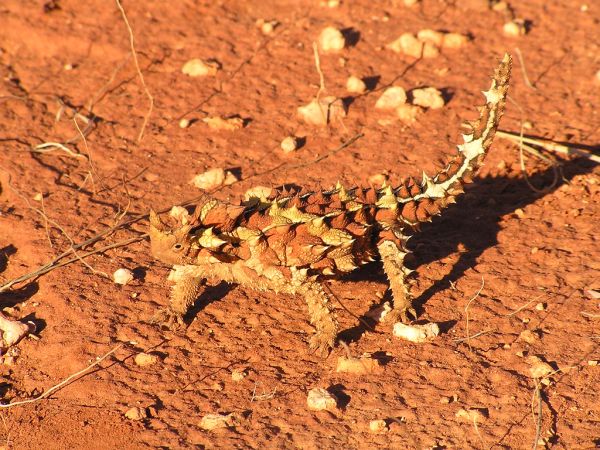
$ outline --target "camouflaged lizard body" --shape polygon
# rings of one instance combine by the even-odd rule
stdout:
[[[495,72],[490,90],[484,92],[486,104],[480,108],[479,120],[466,123],[468,130],[456,154],[439,173],[431,178],[424,174],[420,182],[410,178],[395,186],[347,188],[339,184],[330,190],[306,192],[301,189],[279,189],[267,198],[254,197],[236,206],[209,198],[197,205],[193,214],[165,224],[153,211],[149,217],[152,254],[161,261],[175,265],[170,277],[174,283],[170,306],[156,315],[156,321],[177,325],[196,299],[204,279],[241,284],[253,289],[303,295],[307,301],[311,323],[317,328],[309,347],[322,355],[327,355],[334,345],[338,329],[336,319],[330,311],[330,298],[319,281],[326,277],[347,273],[375,259],[381,259],[394,299],[393,307],[385,319],[389,324],[415,316],[407,278],[410,272],[403,264],[408,252],[406,242],[422,223],[437,215],[461,193],[463,184],[469,182],[489,149],[503,111],[510,77],[511,59],[507,54]]]

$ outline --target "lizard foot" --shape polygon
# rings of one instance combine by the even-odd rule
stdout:
[[[183,315],[172,310],[170,307],[160,309],[150,320],[150,323],[154,324],[159,325],[161,329],[166,329],[174,331],[186,327],[183,319]]]
[[[393,325],[398,322],[407,323],[417,318],[416,310],[412,307],[404,307],[400,308],[395,308],[388,312],[383,318],[383,322],[387,324]]]
[[[313,353],[322,358],[327,358],[331,351],[334,345],[335,339],[334,337],[328,336],[318,332],[311,337],[309,345],[310,352]]]

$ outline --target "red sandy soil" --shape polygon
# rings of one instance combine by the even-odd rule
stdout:
[[[537,194],[524,181],[515,144],[497,138],[482,171],[463,197],[412,241],[418,278],[414,288],[421,320],[442,323],[443,333],[430,343],[417,345],[394,339],[386,328],[367,329],[339,305],[335,307],[349,348],[338,347],[326,361],[307,353],[311,330],[302,299],[222,285],[209,288],[199,299],[184,333],[166,332],[146,322],[168,300],[167,267],[152,260],[147,239],[107,250],[14,286],[0,295],[4,310],[14,318],[35,321],[38,339],[26,338],[3,358],[1,393],[4,403],[35,397],[122,343],[118,350],[85,375],[42,400],[0,411],[0,444],[6,449],[239,448],[419,448],[532,448],[539,432],[539,448],[600,448],[599,367],[588,362],[600,359],[600,301],[589,291],[599,288],[599,168],[587,160],[562,159],[562,177],[553,185],[553,170],[546,162],[525,154],[530,183],[547,191]],[[509,104],[501,128],[517,132],[526,120],[528,134],[595,149],[600,141],[600,85],[594,81],[600,66],[600,3],[569,0],[511,2],[516,17],[528,20],[528,35],[508,38],[502,32],[505,14],[488,9],[483,1],[426,0],[410,9],[400,1],[346,0],[337,8],[320,6],[318,1],[236,1],[124,2],[144,78],[155,105],[140,143],[137,138],[150,104],[135,69],[127,29],[115,1],[3,0],[0,5],[0,168],[2,187],[0,210],[1,276],[5,282],[34,270],[70,248],[67,234],[76,244],[153,208],[164,209],[201,194],[188,180],[212,167],[237,168],[241,181],[216,192],[220,199],[236,199],[252,186],[288,183],[329,187],[339,179],[351,184],[387,170],[402,177],[434,171],[459,141],[460,119],[472,117],[494,67],[506,50],[515,58]],[[327,94],[346,97],[345,80],[352,74],[376,79],[374,90],[355,98],[343,123],[322,129],[301,125],[295,110],[315,97],[319,85],[311,44],[328,25],[350,30],[355,42],[337,55],[320,55]],[[407,89],[428,85],[442,89],[448,101],[444,109],[427,111],[410,127],[373,107],[383,88],[393,82]],[[401,34],[427,28],[470,34],[473,40],[458,50],[444,50],[438,58],[417,61],[384,48]],[[380,302],[387,285],[377,262],[329,285],[346,307],[358,317]],[[357,356],[369,352],[385,362],[384,373],[360,376],[335,372],[337,358],[348,353]],[[338,394],[341,408],[334,412],[312,412],[306,406],[307,391],[317,386]],[[215,78],[191,78],[180,71],[190,58],[216,58],[223,66]],[[146,218],[123,227],[79,253],[140,236],[148,230]],[[239,426],[208,432],[198,426],[204,414],[238,412]],[[236,114],[247,120],[246,128],[230,132],[209,129],[201,118]],[[558,370],[544,385],[531,379],[527,356],[538,355]],[[35,154],[31,148],[44,142],[59,142],[90,158],[76,158],[60,150]],[[135,271],[136,279],[122,288],[104,277],[122,266]],[[278,145],[289,134],[307,137],[305,146],[285,155]],[[96,120],[83,143],[73,120],[76,113]],[[155,352],[161,360],[153,366],[137,367],[132,356],[141,351]],[[254,23],[259,18],[281,22],[272,35],[264,36]],[[359,132],[365,135],[350,147],[313,162]],[[150,415],[142,421],[129,420],[123,413],[138,405]],[[385,419],[390,429],[377,435],[368,430],[372,419]],[[455,416],[460,409],[483,411],[476,423]],[[240,382],[231,379],[235,369],[248,372]],[[178,126],[183,116],[192,122],[188,129]]]

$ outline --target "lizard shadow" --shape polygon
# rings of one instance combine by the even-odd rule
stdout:
[[[464,195],[457,198],[457,204],[450,207],[430,223],[424,224],[421,229],[409,242],[409,248],[414,252],[407,264],[409,268],[414,269],[445,258],[458,252],[460,247],[464,247],[449,273],[425,289],[414,301],[414,305],[420,317],[423,311],[423,306],[436,294],[450,287],[451,283],[461,278],[468,269],[473,268],[484,251],[498,244],[498,234],[501,230],[502,217],[528,205],[554,191],[577,175],[589,173],[595,165],[593,161],[583,158],[578,158],[563,163],[561,167],[562,177],[551,189],[547,189],[542,193],[535,192],[528,186],[523,178],[508,176],[490,176],[475,179],[474,183],[466,186]],[[366,313],[360,317],[360,323],[356,326],[341,332],[339,338],[345,341],[356,341],[367,331],[372,331],[377,322]],[[368,265],[345,278],[351,281],[364,280],[387,283],[379,262],[377,271],[373,265]],[[550,167],[529,176],[529,182],[539,189],[550,186],[554,178],[554,169]],[[378,306],[391,299],[389,291]]]
[[[412,244],[415,255],[415,263],[417,267],[442,259],[457,252],[460,246],[464,247],[449,273],[423,291],[415,303],[420,309],[433,295],[449,287],[451,283],[462,277],[467,270],[473,268],[484,251],[498,244],[498,235],[502,228],[500,222],[504,216],[524,207],[553,192],[574,177],[591,171],[596,164],[582,157],[563,163],[561,167],[562,176],[553,187],[554,171],[552,167],[529,176],[529,182],[538,189],[545,187],[544,192],[539,193],[532,190],[523,179],[506,176],[480,178],[467,187],[465,196],[436,220],[423,226],[421,232],[414,237]]]

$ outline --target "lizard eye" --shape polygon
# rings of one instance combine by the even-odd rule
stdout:
[[[183,248],[183,244],[179,243],[177,243],[173,245],[172,249],[177,252],[179,251]]]

